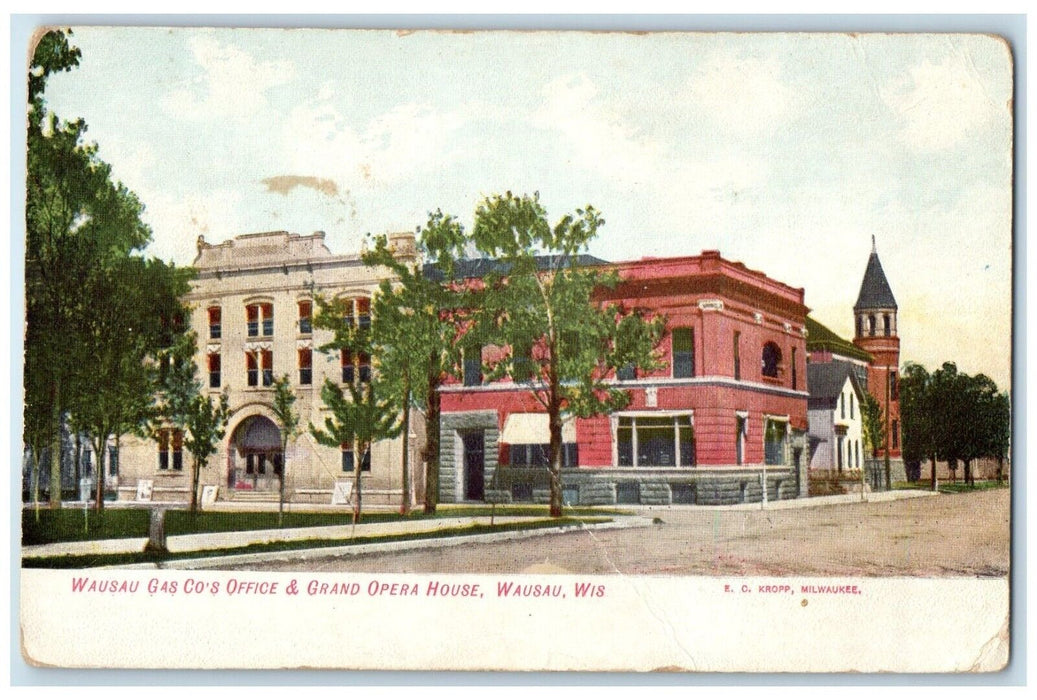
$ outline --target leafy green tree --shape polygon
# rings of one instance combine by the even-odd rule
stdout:
[[[297,398],[292,388],[291,381],[287,374],[275,380],[274,389],[273,412],[277,420],[281,438],[281,466],[278,473],[279,487],[279,498],[278,527],[282,527],[285,495],[285,482],[287,470],[287,450],[289,443],[297,437],[300,418],[294,406]]]
[[[225,390],[216,401],[208,394],[197,393],[191,399],[186,417],[186,432],[184,440],[184,446],[192,456],[191,473],[191,489],[190,512],[195,513],[198,507],[198,494],[201,468],[218,449],[218,445],[224,436],[230,413],[227,394]]]
[[[134,254],[149,242],[151,231],[141,220],[143,206],[131,191],[112,179],[110,167],[97,157],[97,146],[85,142],[86,125],[80,120],[64,122],[48,111],[43,95],[48,76],[77,66],[81,53],[67,42],[71,32],[53,31],[43,34],[35,48],[29,72],[29,111],[27,124],[25,397],[26,443],[40,445],[42,431],[49,431],[51,443],[51,505],[61,506],[60,434],[62,421],[73,410],[75,425],[88,426],[99,457],[98,508],[103,508],[104,457],[108,438],[139,425],[155,390],[146,368],[161,346],[153,323],[186,287],[186,278],[171,268]]]
[[[477,251],[499,263],[483,280],[485,287],[477,327],[478,338],[501,349],[500,357],[488,361],[489,381],[507,376],[524,385],[547,414],[549,426],[550,514],[556,518],[562,515],[562,428],[564,416],[588,417],[620,409],[629,404],[630,394],[609,380],[620,367],[650,370],[661,366],[655,352],[665,326],[665,319],[659,316],[647,321],[638,311],[599,301],[598,295],[619,283],[618,274],[582,264],[581,257],[605,220],[590,206],[564,216],[552,227],[537,195],[515,196],[509,193],[489,197],[477,208],[472,236]]]
[[[877,459],[879,451],[885,448],[884,412],[878,401],[870,393],[866,393],[860,405],[864,443],[871,451],[873,459]]]
[[[310,422],[309,430],[318,443],[331,447],[344,448],[349,445],[353,455],[354,487],[353,524],[359,524],[362,510],[362,465],[374,442],[397,437],[402,428],[398,406],[388,381],[384,381],[381,372],[372,371],[369,376],[356,376],[352,382],[345,383],[346,390],[338,383],[326,378],[321,390],[321,397],[325,407],[332,414],[325,417],[323,429]],[[324,353],[335,354],[348,350],[356,357],[363,353],[369,356],[372,350],[371,337],[373,330],[358,326],[343,300],[326,300],[318,296],[316,300],[318,309],[314,326],[334,331],[334,339],[320,348]]]
[[[362,257],[366,265],[383,267],[392,273],[392,279],[383,279],[373,303],[372,347],[382,366],[393,368],[381,378],[386,391],[403,412],[403,429],[409,433],[410,409],[412,402],[425,406],[425,445],[422,452],[426,463],[424,509],[426,513],[434,513],[438,502],[439,444],[441,414],[439,389],[449,378],[458,376],[462,358],[460,339],[470,324],[471,310],[478,306],[477,290],[456,280],[456,262],[463,257],[467,239],[463,227],[452,217],[438,210],[430,214],[426,226],[418,228],[416,256],[402,255],[391,247],[385,235],[376,238],[374,246]],[[403,454],[404,513],[409,508],[409,450],[405,448]]]
[[[900,393],[900,410],[902,441],[902,454],[906,463],[918,464],[929,457],[931,466],[930,475],[931,489],[937,490],[936,471],[936,449],[934,420],[936,407],[932,406],[932,377],[924,366],[909,361],[902,369],[899,383]]]
[[[98,303],[96,312],[83,312],[75,321],[69,340],[79,346],[75,355],[84,358],[84,365],[71,375],[68,403],[75,424],[87,429],[97,455],[96,508],[103,510],[106,472],[105,465],[108,441],[130,432],[141,434],[154,415],[157,379],[161,377],[161,359],[176,337],[184,334],[183,317],[185,313],[179,298],[188,290],[189,273],[157,260],[129,256],[113,261],[102,270],[93,272],[83,282],[83,292]]]

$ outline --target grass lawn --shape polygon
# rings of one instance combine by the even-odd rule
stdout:
[[[38,523],[31,507],[22,511],[22,545],[34,545],[58,542],[148,537],[149,515],[147,509],[109,508],[99,515],[91,509],[84,515],[83,509],[40,510]],[[277,513],[270,511],[245,512],[203,511],[191,514],[188,510],[170,510],[166,512],[165,527],[167,536],[201,533],[277,529]],[[363,513],[361,523],[369,523],[453,517],[488,517],[491,512],[490,506],[438,508],[436,515],[428,516],[419,510],[405,517],[396,512]],[[285,512],[284,527],[289,528],[347,525],[352,523],[352,513],[319,513]],[[547,516],[547,506],[504,506],[496,508],[497,515]],[[599,516],[613,511],[565,508],[565,516]]]
[[[964,493],[983,490],[1003,488],[1009,488],[1009,484],[1006,480],[1000,484],[993,480],[989,481],[976,481],[974,486],[969,486],[960,481],[956,482],[949,482],[941,480],[938,484],[938,489],[940,493]],[[917,482],[894,482],[893,487],[894,490],[931,490],[931,482],[927,479],[923,479]]]
[[[589,522],[597,523],[608,522],[608,518],[582,518],[564,517],[559,519],[539,520],[531,522],[488,525],[483,524],[452,528],[431,533],[337,539],[317,539],[277,542],[231,548],[160,554],[143,552],[118,554],[35,557],[22,558],[23,568],[54,568],[61,569],[127,565],[143,563],[156,563],[178,560],[269,552],[277,552],[353,545],[453,537],[511,531],[519,531],[558,527],[572,527]]]

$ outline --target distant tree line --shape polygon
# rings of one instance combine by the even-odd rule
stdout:
[[[1007,392],[1001,392],[993,380],[982,374],[972,376],[958,371],[955,363],[947,362],[931,373],[920,364],[907,363],[903,369],[900,382],[900,403],[903,458],[909,475],[920,478],[920,463],[927,458],[931,465],[930,479],[932,487],[936,489],[936,461],[946,461],[953,474],[961,462],[965,484],[974,485],[973,462],[980,458],[994,458],[998,466],[998,481],[1002,479],[1004,460],[1009,454],[1011,439],[1011,402]]]

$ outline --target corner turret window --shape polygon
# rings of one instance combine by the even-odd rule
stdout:
[[[888,313],[883,316],[883,327],[884,335],[888,337],[891,335],[891,319]]]

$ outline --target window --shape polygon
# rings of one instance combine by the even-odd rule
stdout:
[[[891,439],[892,449],[899,449],[899,420],[891,420]]]
[[[272,350],[261,350],[262,372],[262,376],[263,386],[266,387],[272,386],[274,381],[273,369]]]
[[[854,443],[854,462],[856,468],[860,468],[860,441],[856,440]]]
[[[854,419],[854,395],[851,393],[849,396],[849,415],[851,420]]]
[[[342,447],[342,472],[354,472],[355,468],[354,456],[354,452],[352,448],[348,448]],[[360,467],[360,471],[371,471],[370,448],[362,448],[363,458]]]
[[[355,380],[364,383],[370,382],[371,372],[370,356],[365,353],[354,353],[348,349],[341,350],[342,383],[352,384]]]
[[[693,329],[687,328],[675,328],[672,335],[672,369],[674,378],[686,378],[694,376],[694,336]]]
[[[247,335],[250,337],[257,337],[259,334],[259,328],[260,306],[256,304],[246,306],[247,326]]]
[[[639,483],[635,482],[629,483],[616,483],[616,504],[640,504],[640,492]]]
[[[891,320],[889,314],[884,314],[883,319],[883,327],[884,335],[888,337],[891,335]]]
[[[531,345],[527,344],[513,348],[512,355],[512,380],[516,382],[531,382],[534,378],[534,374]]]
[[[876,325],[876,320],[874,315],[868,315],[868,333],[871,337],[875,335]]]
[[[312,350],[309,348],[299,348],[298,353],[299,381],[300,385],[308,385],[312,384]]]
[[[247,324],[247,335],[250,337],[256,337],[260,335],[260,328],[263,336],[273,336],[273,304],[269,303],[256,303],[246,306]]]
[[[779,373],[779,367],[781,360],[781,354],[780,350],[776,344],[772,342],[767,342],[763,348],[761,362],[761,372],[764,377],[777,378]]]
[[[618,380],[623,381],[632,381],[637,378],[636,365],[629,363],[617,369],[616,375]]]
[[[767,418],[765,422],[764,444],[765,460],[765,464],[770,465],[782,465],[786,463],[785,458],[785,448],[787,428],[787,424],[783,421]]]
[[[257,358],[255,353],[246,351],[245,355],[247,375],[247,386],[254,387],[258,385],[258,367]]]
[[[856,337],[863,337],[863,316],[858,316],[856,320]]]
[[[209,353],[207,357],[208,364],[209,384],[209,388],[219,388],[221,384],[221,356],[219,352]]]
[[[109,464],[108,472],[109,476],[115,477],[118,476],[119,470],[119,449],[115,446],[108,446],[108,466]]]
[[[515,444],[509,446],[509,465],[516,467],[548,467],[550,463],[550,445],[546,444]],[[574,467],[578,465],[578,449],[576,443],[568,442],[562,444],[562,467]]]
[[[739,380],[741,379],[740,363],[740,337],[741,333],[736,331],[733,336],[733,348],[734,370],[734,379]]]
[[[176,429],[160,429],[156,435],[159,447],[158,458],[158,468],[163,471],[171,469],[177,471],[182,470],[183,466],[182,458],[183,440],[183,431]]]
[[[889,372],[889,396],[891,401],[898,401],[898,388],[897,373],[895,370]]]
[[[617,428],[617,456],[618,466],[649,467],[695,466],[695,448],[694,433],[690,414],[658,417],[620,417]]]
[[[263,316],[263,336],[273,336],[273,304],[264,304],[261,305]]]
[[[221,339],[221,308],[217,306],[208,307],[209,339]]]
[[[300,334],[312,334],[312,301],[308,300],[303,300],[298,302],[298,312],[299,318],[298,322]]]
[[[356,300],[357,313],[359,321],[359,329],[369,329],[371,324],[371,317],[370,310],[371,300],[367,298],[360,298]]]
[[[477,345],[468,345],[463,352],[463,382],[465,386],[476,386],[482,384],[482,366],[481,347]]]
[[[794,390],[798,389],[797,355],[797,349],[793,347],[792,351],[791,362],[791,366],[792,388]]]
[[[735,449],[736,455],[736,465],[743,465],[745,457],[745,439],[748,426],[748,421],[747,416],[736,415]]]
[[[371,319],[370,309],[372,301],[368,298],[360,297],[361,298],[347,299],[343,301],[345,314],[344,319],[346,325],[353,326],[359,318],[359,329],[370,329]]]

